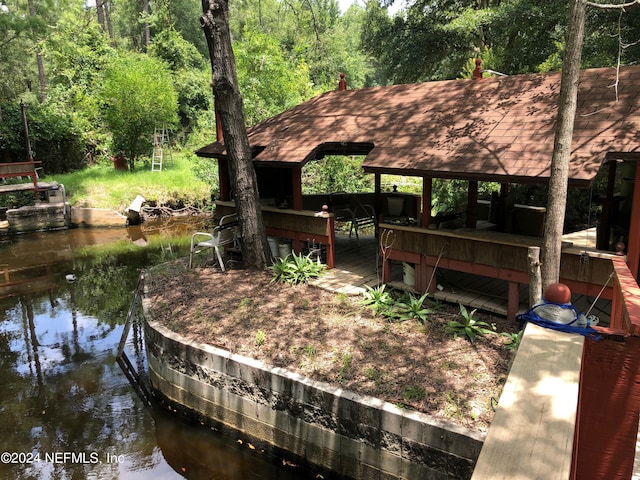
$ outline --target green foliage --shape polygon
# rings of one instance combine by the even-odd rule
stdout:
[[[199,157],[194,154],[188,154],[191,164],[192,172],[197,180],[206,184],[209,185],[210,193],[216,197],[219,192],[218,162],[212,161],[211,159]]]
[[[266,341],[266,335],[263,331],[259,329],[256,333],[255,336],[255,345],[259,347],[263,345]]]
[[[194,45],[188,42],[174,29],[170,27],[161,31],[155,36],[149,48],[149,54],[166,62],[172,72],[177,95],[178,111],[181,126],[188,134],[197,122],[200,112],[212,109],[212,102],[213,98],[209,84],[210,80],[209,65]]]
[[[293,253],[283,258],[277,258],[274,264],[269,267],[274,275],[271,282],[279,281],[287,283],[296,284],[306,283],[310,280],[319,276],[325,270],[325,265],[321,263],[319,259],[313,260],[310,254],[305,255]]]
[[[468,70],[468,60],[491,50],[490,61],[483,67],[508,74],[528,73],[560,68],[567,23],[568,2],[560,0],[488,0],[480,2],[473,0],[417,0],[407,5],[405,13],[391,18],[381,5],[389,2],[375,1],[367,2],[365,24],[367,28],[362,30],[361,41],[362,49],[377,59],[383,82],[400,83],[441,79],[455,79]],[[640,36],[640,8],[626,8],[622,15],[619,9],[588,8],[582,63],[584,67],[598,67],[615,65],[619,51],[624,65],[637,62],[640,46],[637,41]],[[627,47],[620,49],[618,42],[618,25],[620,25],[621,44]]]
[[[405,400],[410,401],[417,401],[424,400],[427,396],[424,388],[419,385],[408,385],[403,392],[403,396]]]
[[[170,130],[177,120],[177,96],[171,76],[166,65],[158,59],[140,54],[122,53],[111,61],[107,68],[102,93],[105,120],[113,136],[114,151],[124,151],[128,159],[130,168],[133,171],[136,157],[145,152],[149,152],[152,147],[151,135],[156,127],[165,124]]]
[[[111,208],[124,212],[136,195],[141,194],[149,203],[166,204],[178,204],[205,207],[210,201],[210,185],[194,177],[190,158],[193,153],[172,152],[173,164],[166,165],[162,172],[151,172],[150,168],[139,168],[131,173],[114,169],[111,163],[96,165],[72,173],[43,176],[43,181],[56,181],[65,185],[68,201],[73,206],[90,206],[96,208]]]
[[[466,208],[467,202],[468,182],[460,180],[434,179],[433,183],[432,204],[432,215],[443,214],[455,212],[463,212]],[[479,182],[478,187],[479,198],[489,199],[492,191],[499,191],[499,184],[492,182]]]
[[[478,320],[475,316],[477,309],[468,312],[465,306],[461,304],[459,304],[461,320],[454,320],[447,323],[446,328],[447,332],[455,337],[459,336],[466,337],[472,344],[476,337],[492,333],[495,331],[495,327],[483,321]]]
[[[351,375],[351,369],[353,358],[352,354],[348,353],[341,354],[341,366],[338,372],[337,376],[338,382],[342,383],[346,381]]]
[[[506,332],[502,332],[501,335],[507,338],[507,342],[505,345],[506,348],[514,351],[518,349],[521,340],[523,335],[524,329],[516,333]]]
[[[366,290],[363,295],[361,305],[372,309],[375,314],[386,316],[392,316],[392,310],[395,302],[394,299],[388,291],[386,291],[386,284],[382,284],[375,288],[365,285]]]
[[[426,324],[429,315],[433,313],[432,309],[424,307],[424,303],[428,296],[428,293],[426,293],[417,299],[414,295],[410,294],[406,296],[406,300],[396,303],[395,307],[397,311],[398,319],[401,321],[416,319],[419,323]]]
[[[371,191],[373,188],[373,180],[371,176],[366,174],[361,166],[363,157],[343,156],[328,156],[320,160],[310,162],[305,165],[303,169],[303,193],[305,194],[339,192],[339,191],[350,192],[356,192]]]
[[[367,286],[360,304],[371,309],[376,315],[380,315],[391,321],[400,321],[415,320],[422,324],[426,324],[428,319],[429,315],[433,313],[432,309],[425,306],[425,303],[428,297],[428,292],[417,298],[413,294],[407,293],[397,298],[384,289],[387,285],[383,284],[375,288]]]
[[[252,125],[292,107],[313,96],[308,67],[304,61],[296,61],[287,56],[276,39],[272,36],[255,31],[246,31],[234,50],[238,74],[238,84],[243,96],[245,117],[248,125]]]
[[[50,99],[42,103],[34,102],[25,102],[31,149],[34,154],[34,159],[42,162],[43,170],[47,173],[65,172],[77,169],[81,166],[84,150],[83,136],[79,126],[68,110],[54,100]],[[16,161],[27,161],[28,157],[26,150],[20,105],[18,102],[0,103],[2,118],[0,125],[0,150],[4,150],[6,155]]]

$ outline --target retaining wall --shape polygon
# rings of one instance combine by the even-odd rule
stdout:
[[[6,216],[8,224],[8,229],[13,232],[29,232],[45,230],[58,230],[67,228],[69,226],[70,210],[68,205],[64,203],[57,203],[55,204],[41,204],[33,206],[26,206],[16,209],[10,209],[6,211]]]
[[[147,318],[145,318],[145,335],[151,384],[155,394],[175,407],[180,407],[211,423],[228,427],[274,447],[289,452],[306,463],[328,469],[345,477],[370,480],[401,479],[469,479],[484,439],[482,434],[436,420],[422,413],[403,410],[375,398],[361,396],[325,383],[314,381],[283,369],[270,367],[261,362],[206,345],[195,343]],[[147,300],[143,298],[143,311],[148,312]]]

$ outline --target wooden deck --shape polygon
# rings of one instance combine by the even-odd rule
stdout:
[[[347,235],[335,235],[336,266],[311,283],[321,288],[349,295],[360,295],[366,290],[365,286],[376,287],[382,277],[380,260],[377,254],[377,239],[373,235],[361,236],[359,240]],[[451,303],[460,303],[470,308],[474,308],[503,316],[507,315],[508,282],[485,277],[442,269],[438,269],[436,279],[438,290],[432,294],[433,298]],[[600,299],[594,304],[594,298],[582,295],[574,295],[573,302],[579,312],[586,312],[591,309],[590,313],[599,317],[601,325],[608,325],[610,320],[611,300]],[[403,270],[401,262],[392,262],[392,287],[400,290],[415,291],[412,287],[403,282]],[[528,285],[522,284],[520,288],[520,310],[525,311],[528,307]]]
[[[359,295],[365,292],[365,285],[372,287],[378,286],[381,276],[378,272],[379,261],[377,251],[377,239],[372,235],[360,235],[359,239],[345,235],[335,235],[335,268],[329,270],[320,277],[311,283],[321,288],[349,295]]]

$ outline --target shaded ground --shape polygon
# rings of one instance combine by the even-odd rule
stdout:
[[[361,297],[348,297],[305,285],[294,286],[271,282],[271,274],[232,270],[222,273],[215,267],[199,267],[188,271],[185,261],[180,260],[153,271],[147,278],[147,296],[151,301],[154,318],[176,332],[202,343],[206,343],[277,366],[360,393],[377,397],[397,405],[421,411],[456,424],[482,431],[486,430],[493,417],[492,405],[499,398],[513,353],[506,348],[507,337],[495,334],[477,338],[474,344],[463,338],[454,338],[445,331],[445,324],[459,315],[458,306],[446,304],[436,308],[425,326],[416,321],[389,322],[359,304]],[[479,319],[496,324],[496,332],[516,332],[517,326],[503,318],[477,312]]]

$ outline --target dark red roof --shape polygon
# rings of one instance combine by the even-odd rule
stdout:
[[[368,153],[363,165],[368,172],[514,182],[544,182],[548,179],[553,147],[560,82],[560,73],[485,78],[481,80],[455,80],[327,92],[248,129],[249,141],[255,153],[254,160],[261,164],[300,165],[326,154]],[[640,158],[640,66],[620,67],[619,77],[615,68],[592,69],[581,71],[569,178],[576,183],[587,183],[593,179],[603,161],[608,158]],[[224,146],[215,142],[197,151],[198,155],[218,158],[224,155]]]

